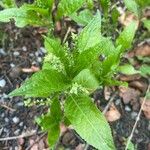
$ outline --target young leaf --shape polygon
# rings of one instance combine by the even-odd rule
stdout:
[[[24,84],[18,89],[15,90],[8,95],[13,96],[19,96],[23,95],[29,97],[48,97],[51,93],[61,91],[67,88],[68,86],[68,82],[66,81],[66,77],[61,73],[58,72],[54,70],[41,70],[33,75],[30,79],[26,80]]]
[[[129,11],[133,12],[137,17],[139,14],[139,7],[137,3],[136,4],[135,0],[124,0],[124,2]]]
[[[143,22],[145,27],[150,31],[150,20],[146,19],[144,19]]]
[[[126,65],[119,66],[118,70],[122,73],[127,75],[131,75],[136,74],[141,72],[136,70],[135,70],[133,66],[129,64],[124,64]]]
[[[90,97],[83,95],[79,95],[77,96],[73,95],[69,97],[68,97],[65,104],[65,115],[69,120],[72,124],[77,133],[91,145],[98,149],[103,150],[115,150],[110,128],[104,116],[103,115],[96,107],[92,102],[90,98]]]
[[[83,4],[86,0],[61,0],[58,5],[57,18],[59,18],[63,16],[68,16],[72,14],[78,10]]]
[[[0,11],[0,22],[8,22],[11,20],[9,19],[14,19],[15,21],[16,26],[19,27],[23,27],[27,25],[43,25],[43,22],[42,24],[41,19],[36,12],[32,11],[22,8],[9,8],[11,9],[7,9]]]
[[[150,66],[145,64],[140,67],[141,75],[143,76],[150,75]]]
[[[105,15],[109,14],[108,13],[108,10],[110,6],[111,1],[109,0],[100,0],[100,4],[103,10]]]
[[[122,51],[126,51],[125,50],[130,48],[135,34],[137,27],[137,25],[135,21],[132,22],[126,27],[125,28],[123,31],[124,32],[121,32],[119,37],[117,38],[116,43],[117,46],[121,45],[122,46],[121,50],[122,48]]]
[[[101,21],[101,17],[100,12],[97,12],[96,16],[92,19],[88,25],[83,29],[78,38],[77,45],[78,50],[80,53],[90,48],[95,46],[96,45],[100,42],[100,37]]]
[[[86,88],[91,91],[94,91],[99,85],[99,83],[95,76],[91,73],[89,69],[85,69],[81,71],[73,80],[75,82],[76,82]]]
[[[93,15],[90,10],[86,9],[82,10],[84,11],[79,12],[79,14],[75,13],[77,12],[74,13],[70,16],[74,21],[83,26],[87,25],[89,22],[90,21],[93,19]]]
[[[62,113],[60,103],[58,99],[53,99],[53,101],[50,108],[50,113],[46,114],[47,115],[42,115],[42,116],[36,119],[37,123],[42,127],[42,130],[47,131],[48,131],[48,142],[50,146],[51,147],[55,145],[59,137],[60,132],[60,128],[59,125],[62,118]]]

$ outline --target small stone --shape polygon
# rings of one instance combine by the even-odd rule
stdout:
[[[125,106],[125,111],[130,112],[131,110],[132,109],[128,106]]]
[[[40,57],[38,57],[37,60],[38,62],[42,62],[42,58]]]
[[[17,117],[15,117],[11,120],[16,124],[19,122],[19,118]]]
[[[4,56],[6,55],[6,53],[3,48],[0,48],[0,54]]]
[[[14,56],[19,56],[20,54],[20,53],[16,51],[16,52],[13,53]]]
[[[15,64],[11,63],[10,65],[12,68],[15,67]]]
[[[21,122],[20,121],[19,126],[23,126],[23,122]]]
[[[25,53],[27,51],[27,47],[23,46],[22,49]]]
[[[5,113],[2,113],[1,115],[2,119],[5,115]]]
[[[18,129],[14,131],[15,136],[16,135],[19,135],[20,129]]]
[[[35,56],[37,56],[38,58],[39,54],[38,52],[37,52],[35,52]]]
[[[6,120],[4,121],[8,123],[9,121],[9,119],[8,118],[3,119]]]
[[[131,113],[131,118],[134,119],[137,117],[138,113],[134,112]]]
[[[115,105],[119,105],[121,101],[122,100],[118,99],[115,101]]]
[[[30,57],[34,57],[34,54],[32,53],[29,54]]]
[[[24,103],[23,102],[19,102],[18,101],[17,106],[22,107],[20,106],[24,106]]]
[[[1,79],[0,82],[0,87],[2,87],[2,88],[6,85],[6,81],[3,79]]]
[[[40,49],[39,50],[43,53],[45,54],[47,52],[45,48],[44,47],[40,47]]]

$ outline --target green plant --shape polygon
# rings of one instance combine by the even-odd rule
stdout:
[[[67,43],[63,44],[58,39],[47,36],[43,36],[45,40],[44,44],[48,54],[44,58],[42,70],[32,75],[32,78],[26,80],[22,86],[9,94],[11,96],[39,97],[51,99],[50,104],[50,110],[47,114],[43,115],[37,119],[37,123],[41,126],[43,130],[48,131],[48,141],[50,146],[53,148],[59,137],[60,131],[59,126],[61,122],[65,123],[67,125],[72,125],[78,134],[91,145],[100,150],[114,150],[115,148],[112,137],[110,128],[104,116],[93,103],[90,96],[92,92],[104,85],[119,85],[124,83],[115,80],[114,76],[118,71],[122,71],[124,67],[119,67],[120,59],[124,51],[130,47],[132,43],[136,29],[136,23],[132,22],[129,26],[126,27],[117,39],[114,45],[110,39],[101,35],[101,16],[99,10],[94,17],[82,31],[78,36],[73,36],[74,47],[70,48]],[[48,25],[51,19],[50,20],[51,3],[46,4],[39,7],[37,2],[44,2],[42,1],[38,0],[32,5],[24,5],[19,8],[12,8],[4,10],[0,12],[0,21],[7,22],[13,17],[17,26],[22,27],[28,24],[33,25]],[[56,17],[57,19],[63,16],[61,14],[67,15],[71,14],[75,11],[82,5],[84,1],[72,1],[62,0],[58,6],[58,13]],[[68,4],[75,4],[68,8],[67,8]],[[29,20],[32,15],[33,19]],[[48,20],[45,22],[42,20]]]

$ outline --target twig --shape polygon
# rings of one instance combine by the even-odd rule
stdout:
[[[149,91],[150,87],[150,84],[147,89],[146,94],[143,101],[140,109],[137,117],[134,125],[130,135],[127,141],[127,143],[125,149],[126,150],[128,150],[129,145],[131,140],[132,140],[133,135],[137,126],[137,124],[140,119],[140,118],[143,108],[144,105],[146,100],[146,96]]]
[[[114,93],[110,99],[108,103],[104,109],[102,113],[105,114],[108,110],[113,101],[116,96],[116,93]]]
[[[35,141],[32,145],[31,145],[26,148],[26,150],[29,150],[37,143],[48,133],[46,132],[45,132],[36,140]]]
[[[43,133],[44,132],[39,132],[37,133],[36,131],[32,131],[32,132],[23,133],[22,135],[10,137],[2,138],[0,138],[0,141],[2,141],[15,140],[21,138],[29,137],[34,135]]]
[[[4,104],[0,103],[0,106],[9,110],[13,112],[16,111],[16,110]]]
[[[68,29],[64,37],[63,42],[64,44],[71,30],[71,27],[68,27]]]

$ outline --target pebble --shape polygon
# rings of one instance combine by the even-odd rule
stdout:
[[[5,115],[5,113],[2,113],[1,115],[2,119]]]
[[[6,53],[3,48],[0,48],[0,55],[1,53],[4,57],[6,54]]]
[[[0,87],[2,87],[2,88],[6,85],[6,81],[3,79],[1,79],[0,82]]]
[[[20,131],[20,129],[18,129],[14,131],[15,136],[16,135],[19,135]]]
[[[118,99],[115,101],[115,105],[119,105],[121,101],[122,100]]]
[[[20,54],[20,53],[16,51],[16,52],[13,53],[14,56],[19,56]]]
[[[25,53],[27,51],[27,47],[25,46],[23,46],[22,49]]]
[[[39,63],[42,62],[42,58],[40,57],[38,57],[37,60]]]
[[[132,109],[128,106],[125,106],[125,111],[130,112],[131,110]]]
[[[8,123],[9,121],[9,119],[8,118],[3,119],[6,120],[4,121]]]
[[[20,121],[19,126],[23,126],[23,122],[21,122]]]
[[[17,106],[22,107],[20,106],[24,106],[24,103],[23,102],[19,102],[18,101]]]
[[[19,118],[17,117],[15,117],[11,120],[16,124],[19,122]]]
[[[134,119],[137,117],[138,113],[136,112],[132,112],[131,114],[131,118]]]
[[[38,58],[39,54],[38,52],[37,52],[35,52],[35,56],[37,56]]]
[[[32,53],[29,54],[30,57],[34,57],[34,54]]]
[[[12,68],[15,67],[15,64],[11,63],[10,65]]]
[[[45,54],[47,52],[45,48],[44,47],[40,47],[40,49],[39,50],[43,53]]]

